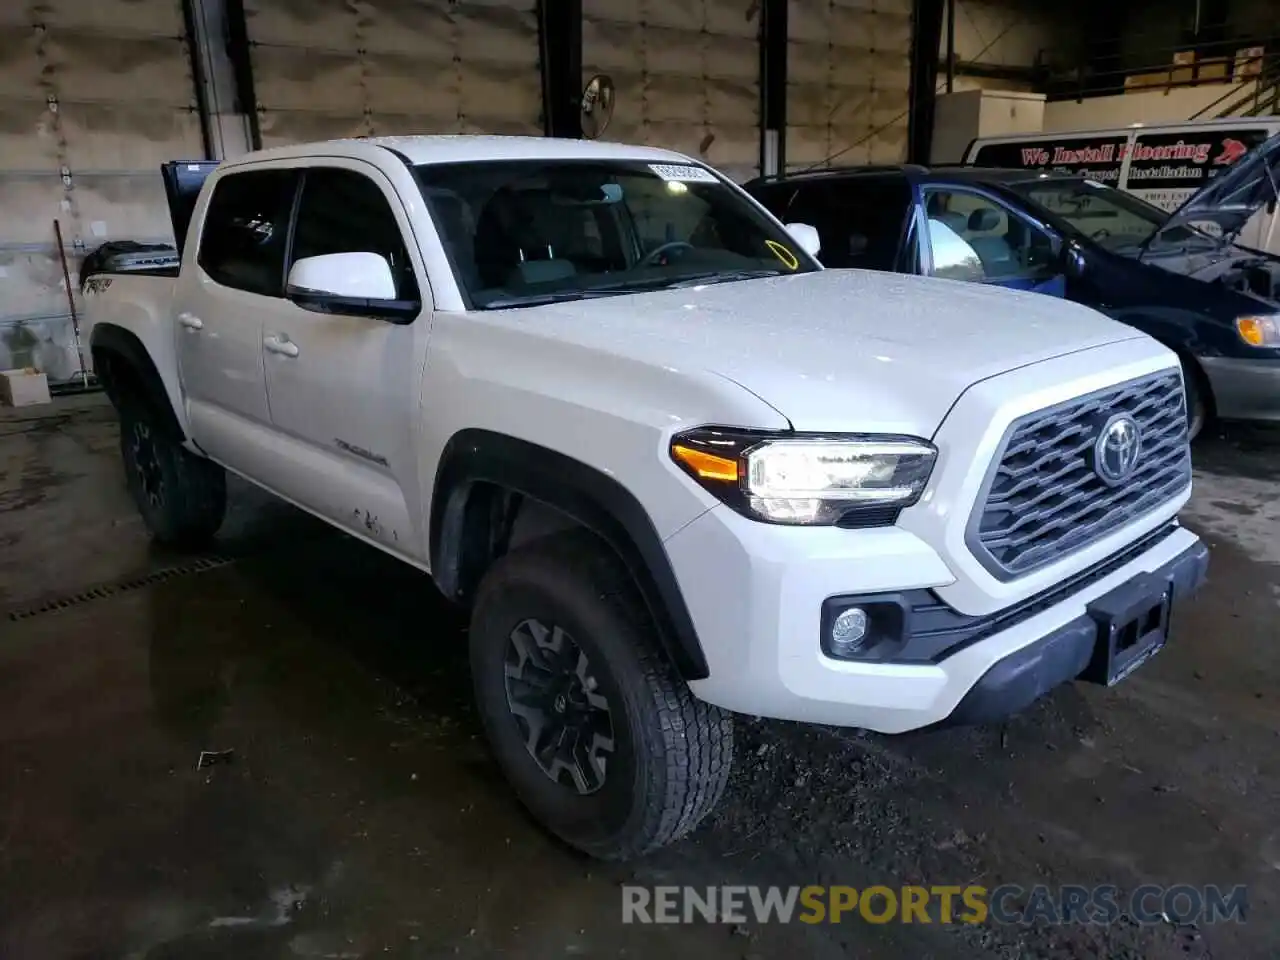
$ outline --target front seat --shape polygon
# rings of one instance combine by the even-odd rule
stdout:
[[[1000,226],[1000,216],[996,211],[989,208],[982,208],[974,211],[969,217],[966,226],[967,239],[982,262],[986,276],[990,279],[1011,276],[1018,272],[1018,264],[1012,247],[1004,236],[989,233]]]

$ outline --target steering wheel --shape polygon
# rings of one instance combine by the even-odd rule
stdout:
[[[641,266],[655,266],[660,265],[662,256],[679,249],[694,249],[693,245],[685,241],[669,241],[658,246],[643,257],[640,263]]]
[[[1110,237],[1111,235],[1110,231],[1106,228],[1101,228],[1091,234],[1090,235],[1091,239],[1098,241],[1104,240]]]

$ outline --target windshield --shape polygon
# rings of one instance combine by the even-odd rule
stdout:
[[[1114,252],[1136,254],[1169,219],[1169,214],[1157,207],[1122,191],[1086,180],[1073,179],[1042,179],[1008,184],[1013,190],[1052,214],[1078,232]],[[1214,240],[1188,227],[1176,227],[1163,233],[1161,243],[1212,245]]]
[[[427,201],[450,256],[459,283],[474,308],[494,309],[666,288],[675,285],[716,282],[812,271],[821,268],[793,239],[735,189],[701,166],[627,161],[525,160],[421,165],[416,168]]]

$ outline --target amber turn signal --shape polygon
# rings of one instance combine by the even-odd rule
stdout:
[[[738,460],[720,457],[692,447],[674,444],[671,451],[674,458],[681,462],[699,478],[705,480],[725,482],[737,482],[739,478]]]

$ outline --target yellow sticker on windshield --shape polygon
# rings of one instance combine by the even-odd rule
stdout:
[[[790,270],[794,270],[798,269],[799,263],[798,258],[787,247],[780,243],[772,240],[767,240],[766,244],[779,260],[785,264]]]

